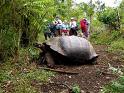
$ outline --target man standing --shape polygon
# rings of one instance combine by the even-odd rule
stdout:
[[[71,18],[70,27],[70,35],[74,35],[77,36],[77,24],[74,18]]]
[[[59,17],[57,16],[54,23],[56,26],[56,33],[55,31],[56,35],[56,36],[60,36],[60,32],[62,28],[62,24],[63,24]]]
[[[85,18],[80,21],[80,25],[82,32],[86,39],[87,37],[88,39],[89,31],[88,30],[89,24]]]

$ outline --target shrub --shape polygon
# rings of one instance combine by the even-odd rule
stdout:
[[[107,8],[103,11],[101,11],[103,12],[98,14],[98,19],[101,23],[102,22],[108,26],[109,26],[110,29],[116,30],[119,29],[117,28],[121,26],[117,25],[120,23],[118,23],[119,21],[119,17],[117,13],[118,13],[116,9],[111,8]],[[116,11],[116,12],[115,13],[115,11]]]
[[[80,93],[81,91],[79,86],[78,85],[74,85],[72,88],[72,93]]]
[[[115,81],[112,82],[104,87],[101,91],[101,93],[123,93],[124,91],[124,76],[120,76],[122,77],[119,77],[119,79]]]
[[[110,47],[108,49],[109,51],[114,52],[119,52],[117,53],[121,52],[119,53],[124,53],[124,42],[123,38],[122,38],[118,39],[119,40],[112,42],[114,43],[111,43]]]
[[[93,43],[98,44],[102,44],[109,45],[114,41],[121,37],[121,33],[122,32],[113,30],[111,33],[107,31],[101,32],[95,32],[91,35],[90,39]]]

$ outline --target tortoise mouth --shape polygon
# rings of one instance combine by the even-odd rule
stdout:
[[[37,48],[41,48],[45,46],[42,44],[34,43],[33,46]]]

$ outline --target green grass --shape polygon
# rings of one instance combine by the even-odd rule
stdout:
[[[123,38],[118,39],[117,41],[113,41],[108,49],[109,51],[113,52],[124,53],[124,42]]]
[[[72,87],[72,93],[80,93],[81,91],[80,87],[76,84]]]
[[[108,52],[118,54],[116,55],[120,56],[120,58],[123,62],[124,60],[124,39],[123,38],[119,38],[118,40],[112,42],[108,48],[107,50]]]
[[[45,40],[45,38],[42,32],[38,34],[38,42],[44,42]]]
[[[124,93],[124,76],[121,76],[120,78],[115,81],[113,81],[109,84],[105,85],[103,89],[102,88],[101,93]]]
[[[114,41],[118,40],[119,37],[120,39],[121,33],[120,31],[112,31],[111,33],[108,31],[104,31],[102,32],[96,32],[92,33],[91,38],[90,36],[90,41],[94,43],[95,44],[97,44],[102,45],[100,44],[105,45],[109,45]]]
[[[110,33],[111,32],[107,32],[103,31],[105,32],[95,32],[91,35],[91,39],[90,39],[93,43],[101,45],[101,44],[105,45],[109,46],[108,47],[107,51],[111,53],[115,53],[115,54],[119,55],[119,60],[120,58],[123,63],[124,59],[124,39],[122,35],[124,35],[120,32],[122,31],[113,31]],[[101,91],[101,93],[124,93],[124,75],[122,75],[118,78],[120,79],[115,80],[108,84],[104,86],[103,87]]]
[[[7,61],[4,63],[0,64],[0,93],[38,93],[40,92],[38,88],[36,87],[38,86],[33,86],[32,83],[33,81],[37,81],[36,82],[41,84],[46,83],[49,79],[55,75],[55,73],[48,71],[46,71],[42,69],[37,68],[37,66],[34,60],[33,64],[32,62],[31,64],[30,61],[33,57],[38,55],[39,51],[36,49],[32,47],[30,48],[24,49],[20,49],[20,54],[19,61],[18,63],[14,63],[13,59],[11,58]]]
[[[106,51],[113,53],[115,53],[119,55],[120,57],[120,58],[124,59],[124,41],[122,31],[111,31],[111,33],[107,31],[103,31],[105,32],[96,32],[92,33],[91,38],[90,36],[90,41],[95,44],[100,45],[107,45],[108,47],[108,49]]]

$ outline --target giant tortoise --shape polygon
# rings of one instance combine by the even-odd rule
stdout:
[[[84,38],[75,36],[62,36],[60,37],[55,37],[50,39],[50,40],[40,44],[41,43],[36,43],[35,46],[36,47],[41,49],[42,51],[42,56],[45,60],[47,63],[47,65],[53,67],[55,63],[61,63],[59,62],[64,63],[62,62],[67,63],[71,63],[69,64],[74,63],[76,64],[81,63],[91,63],[95,62],[98,56],[95,51],[93,47],[89,41]]]

